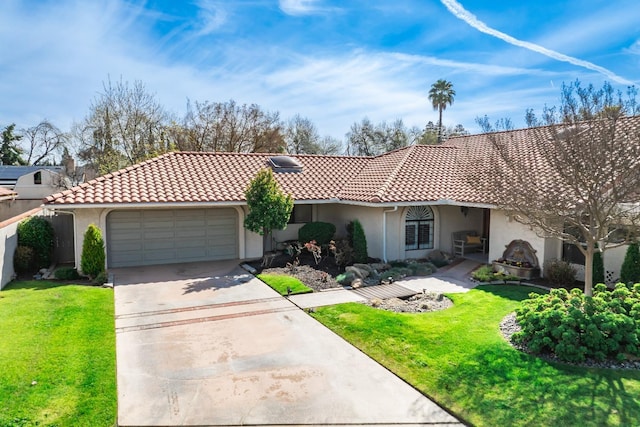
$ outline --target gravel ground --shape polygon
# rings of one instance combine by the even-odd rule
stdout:
[[[405,300],[397,298],[381,299],[372,299],[364,303],[364,304],[377,308],[389,311],[407,313],[418,313],[441,310],[451,307],[453,303],[450,299],[441,294],[435,293],[427,293],[423,294],[417,294]]]
[[[589,359],[582,363],[572,363],[560,361],[554,355],[548,354],[543,355],[536,355],[536,356],[548,361],[582,367],[593,368],[622,369],[640,369],[640,361],[624,361],[610,360],[600,361]],[[511,313],[505,317],[500,324],[500,329],[503,336],[511,346],[519,350],[531,354],[527,347],[512,342],[511,338],[514,333],[522,330],[517,322],[515,313]]]

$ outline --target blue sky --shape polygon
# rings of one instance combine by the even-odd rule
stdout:
[[[94,1],[72,0],[3,0],[0,5],[0,127],[13,122],[19,127],[33,126],[45,117],[65,131],[87,114],[89,105],[107,79],[141,80],[166,108],[179,116],[184,114],[187,100],[254,103],[269,111],[279,111],[283,120],[298,114],[313,120],[321,134],[343,139],[351,124],[366,117],[377,123],[402,118],[408,127],[438,120],[426,95],[431,84],[441,78],[451,81],[457,93],[454,104],[444,112],[445,125],[463,124],[467,129],[478,131],[474,118],[486,114],[494,121],[505,116],[522,127],[525,109],[558,104],[561,83],[577,80],[601,86],[605,80],[624,91],[629,84],[640,84],[640,3],[636,0],[527,1],[433,0],[353,1],[305,0],[245,0],[231,1],[114,0]]]

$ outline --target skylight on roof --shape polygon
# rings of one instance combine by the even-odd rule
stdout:
[[[276,172],[298,172],[302,171],[303,167],[301,163],[296,159],[289,156],[283,156],[274,156],[269,158],[269,162],[272,168]]]

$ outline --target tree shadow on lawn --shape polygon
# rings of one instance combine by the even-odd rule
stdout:
[[[485,425],[638,425],[640,421],[640,402],[637,398],[640,387],[640,370],[626,370],[582,368],[545,361],[537,357],[525,354],[511,348],[506,343],[480,349],[461,362],[442,367],[437,386],[445,391],[459,407],[464,409],[461,415],[474,421],[480,414]]]
[[[40,290],[45,290],[59,287],[72,286],[82,286],[99,287],[101,286],[90,283],[83,283],[83,281],[76,282],[72,281],[39,280],[19,280],[17,281],[13,281],[7,284],[0,292],[0,297],[3,292],[14,290],[28,289],[37,291]]]
[[[474,288],[475,290],[492,294],[502,298],[504,298],[515,301],[522,301],[529,298],[529,293],[543,294],[549,291],[532,286],[509,284],[505,285],[499,284],[501,285],[480,285]]]

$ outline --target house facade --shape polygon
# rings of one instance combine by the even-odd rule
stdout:
[[[346,236],[346,224],[356,219],[360,220],[366,235],[369,255],[384,260],[396,260],[425,257],[433,249],[453,253],[453,236],[465,230],[480,236],[486,246],[488,261],[500,258],[507,245],[514,239],[525,239],[534,249],[541,268],[545,260],[562,258],[563,243],[556,239],[545,239],[485,201],[465,172],[465,148],[455,142],[439,146],[410,146],[374,157],[299,155],[285,156],[284,160],[298,166],[291,168],[278,167],[278,162],[283,156],[259,153],[173,152],[98,178],[47,198],[45,207],[50,210],[74,215],[75,261],[79,267],[84,233],[91,222],[101,228],[105,237],[107,268],[197,261],[231,259],[256,259],[263,255],[263,237],[244,229],[243,223],[248,211],[244,193],[249,183],[261,168],[271,167],[282,190],[294,198],[294,211],[287,229],[273,232],[273,243],[296,240],[299,228],[310,220],[336,224],[337,237]],[[606,256],[605,267],[613,277],[618,277],[621,260]]]

